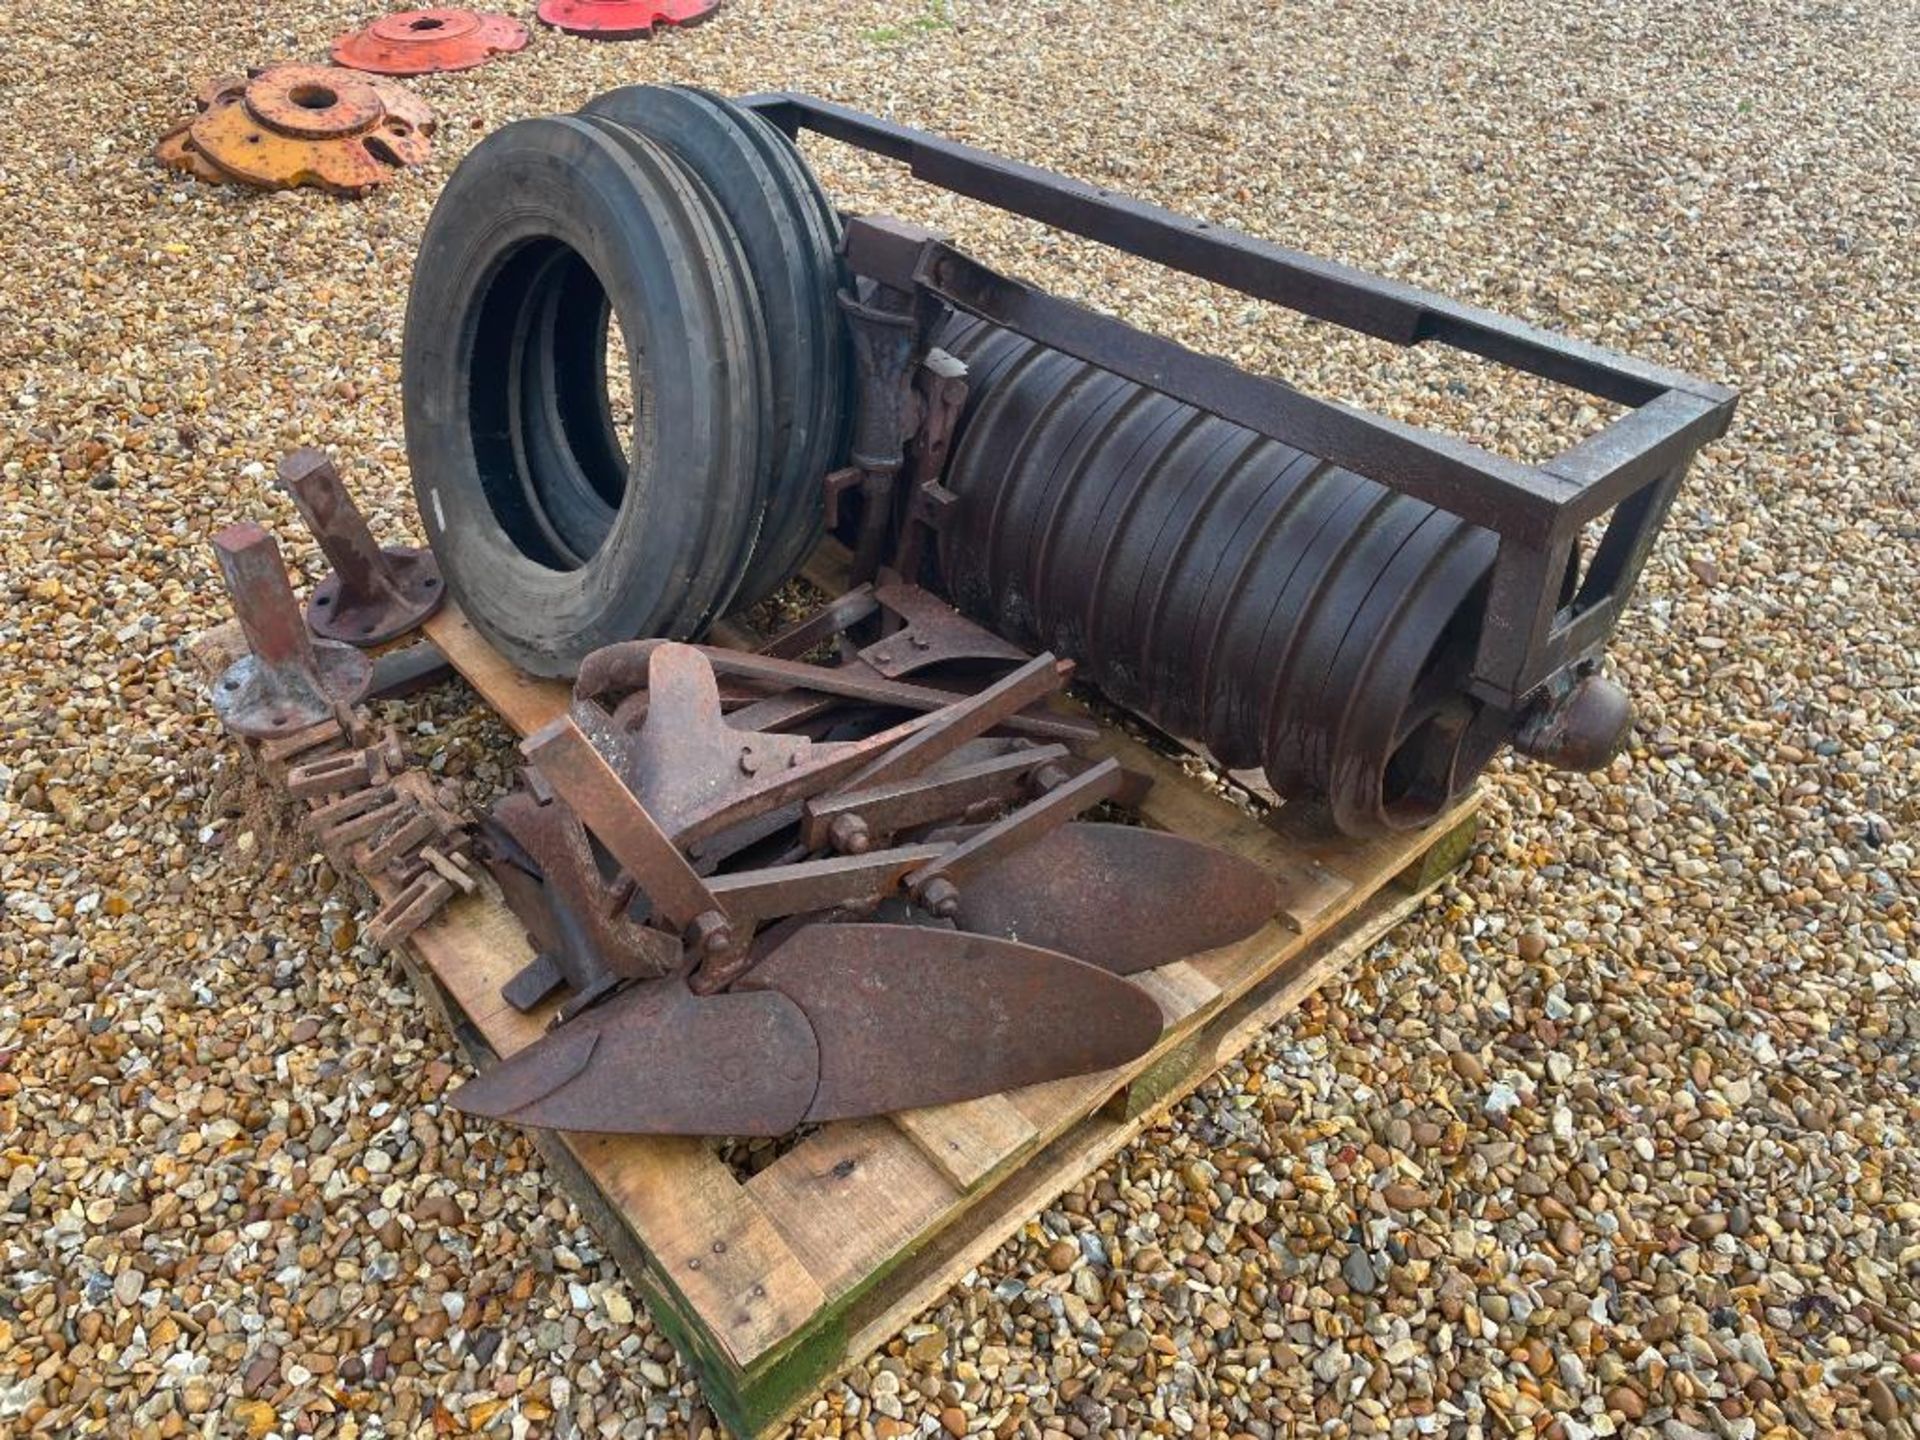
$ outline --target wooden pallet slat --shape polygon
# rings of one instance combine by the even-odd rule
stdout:
[[[740,1435],[762,1436],[801,1409],[822,1384],[884,1342],[1017,1231],[1365,951],[1467,856],[1476,807],[1471,799],[1424,832],[1356,843],[1286,809],[1261,820],[1185,775],[1180,764],[1128,735],[1107,729],[1100,749],[1155,780],[1141,815],[1145,823],[1205,839],[1255,861],[1275,877],[1281,900],[1275,922],[1251,939],[1135,977],[1167,1015],[1166,1033],[1150,1053],[1109,1073],[1072,1077],[956,1104],[820,1127],[751,1178],[737,1177],[708,1142],[684,1138],[535,1134],[550,1173],[586,1216],[663,1327],[699,1373],[712,1410]],[[541,1036],[554,1007],[526,1016],[504,1002],[500,987],[533,956],[526,936],[489,881],[414,933],[401,953],[431,1005],[481,1068]],[[528,735],[567,710],[568,686],[519,673],[450,605],[426,624],[427,636],[514,732]],[[201,659],[211,665],[222,646],[207,644]]]
[[[999,1094],[906,1112],[892,1117],[894,1124],[911,1138],[955,1187],[963,1192],[973,1189],[998,1167],[1007,1155],[1028,1147],[1037,1133],[1033,1124],[1007,1096]]]
[[[771,1222],[756,1194],[738,1181],[705,1140],[687,1137],[650,1137],[636,1146],[632,1137],[582,1136],[575,1145],[586,1167],[623,1212],[648,1215],[647,1248],[699,1315],[714,1323],[728,1353],[741,1362],[752,1360],[793,1334],[827,1299],[810,1268]]]
[[[810,1272],[829,1297],[839,1298],[866,1281],[963,1195],[917,1145],[907,1142],[888,1117],[839,1122],[815,1132],[746,1183],[809,1264]]]

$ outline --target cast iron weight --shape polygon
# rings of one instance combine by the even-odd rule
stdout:
[[[260,739],[278,738],[333,718],[337,705],[354,703],[364,695],[371,680],[372,662],[357,649],[328,640],[313,640],[307,633],[275,540],[257,523],[243,522],[225,528],[212,539],[227,590],[250,651],[228,668],[213,686],[213,705],[224,726],[237,735]]]
[[[406,546],[379,547],[329,458],[319,450],[304,447],[287,454],[278,467],[278,481],[289,494],[334,570],[315,587],[307,603],[306,624],[317,636],[363,647],[377,646],[415,629],[438,609],[446,597],[437,563],[429,551]]]

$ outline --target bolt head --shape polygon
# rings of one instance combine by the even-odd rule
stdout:
[[[917,903],[924,909],[941,919],[951,919],[957,915],[960,902],[960,892],[952,882],[942,877],[936,877],[923,886],[916,897]]]
[[[828,839],[833,849],[844,854],[857,855],[866,853],[872,846],[872,836],[866,822],[858,815],[844,814],[832,820],[828,832]]]

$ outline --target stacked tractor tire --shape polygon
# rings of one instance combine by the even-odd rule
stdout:
[[[600,96],[579,113],[510,124],[478,145],[447,184],[423,240],[409,305],[404,369],[408,444],[422,517],[466,614],[511,658],[536,674],[569,674],[593,648],[638,636],[695,637],[724,613],[762,598],[791,575],[822,533],[822,479],[847,443],[848,367],[839,309],[838,219],[794,147],[761,118],[703,91],[635,86]],[[630,373],[607,376],[608,326],[617,315]],[[621,436],[609,390],[632,396],[631,439]]]

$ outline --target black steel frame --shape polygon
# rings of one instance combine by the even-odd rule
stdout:
[[[1617,621],[1686,471],[1699,447],[1726,432],[1738,398],[1734,391],[1435,295],[937,136],[804,95],[775,92],[742,101],[794,138],[802,129],[908,165],[916,179],[1321,320],[1407,347],[1432,340],[1631,408],[1600,431],[1541,464],[1517,462],[1464,441],[1310,395],[999,274],[936,238],[879,220],[850,227],[848,257],[854,271],[901,289],[923,289],[953,306],[1400,490],[1495,532],[1500,542],[1472,684],[1477,695],[1511,714],[1545,684],[1593,660]],[[1576,594],[1563,605],[1560,580],[1584,526],[1609,516]]]

